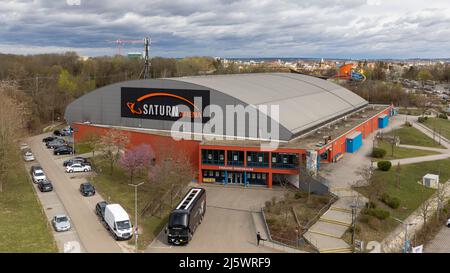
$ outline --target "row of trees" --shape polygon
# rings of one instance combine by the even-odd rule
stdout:
[[[157,208],[152,213],[159,211],[158,208],[162,208],[167,202],[171,207],[178,196],[183,193],[186,186],[195,177],[195,171],[189,160],[181,153],[167,147],[163,150],[159,151],[155,151],[150,145],[144,144],[126,148],[129,144],[129,136],[126,132],[112,129],[103,135],[93,132],[87,133],[83,138],[83,142],[87,144],[91,147],[94,154],[99,153],[98,157],[104,162],[98,165],[108,167],[100,172],[107,172],[112,176],[117,167],[128,177],[128,181],[123,181],[123,183],[133,183],[137,180],[146,182],[142,192],[152,192],[148,196],[147,205],[142,209],[145,214],[149,208]]]
[[[26,126],[31,130],[40,129],[42,125],[62,118],[67,104],[86,93],[94,89],[117,82],[129,80],[138,79],[141,75],[143,65],[141,60],[128,58],[123,56],[103,57],[97,57],[84,60],[74,52],[70,52],[63,54],[49,54],[25,56],[0,54],[0,81],[12,82],[30,98],[33,106],[31,110],[33,114]],[[236,64],[225,65],[221,60],[208,57],[192,57],[180,59],[171,58],[153,57],[151,61],[150,73],[152,78],[185,76],[205,74],[221,74],[247,72],[247,73],[273,71],[277,69],[264,65],[242,67]]]
[[[17,163],[18,153],[18,148],[19,144],[17,140],[19,137],[23,135],[23,129],[27,116],[29,116],[29,110],[27,105],[27,101],[24,97],[23,94],[18,91],[15,85],[0,82],[0,101],[2,104],[0,108],[0,192],[2,192],[5,184],[8,179],[8,175],[12,169],[16,168],[15,164]]]
[[[404,78],[423,82],[429,80],[441,82],[450,82],[450,64],[446,63],[447,64],[437,63],[436,64],[422,67],[411,66],[410,68],[404,70],[402,76]]]

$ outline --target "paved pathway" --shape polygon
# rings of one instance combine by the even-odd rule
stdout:
[[[440,152],[441,154],[425,156],[410,158],[399,159],[395,160],[391,160],[391,162],[394,166],[400,163],[401,165],[418,163],[423,162],[433,161],[445,159],[450,157],[450,143],[448,140],[441,136],[441,145],[447,149],[442,149],[423,147],[419,146],[405,145],[400,146],[407,147],[411,147],[415,149],[420,149]],[[413,125],[413,127],[417,129],[429,137],[433,139],[439,139],[439,134],[435,133],[431,130],[417,121],[417,117],[408,117],[408,121]],[[404,119],[405,120],[404,116],[399,116],[403,123]]]
[[[351,188],[360,178],[357,172],[362,166],[370,166],[371,161],[368,156],[372,150],[375,132],[364,139],[362,147],[355,153],[351,154],[347,153],[339,163],[322,165],[321,175],[329,181],[330,191],[340,198],[335,202],[304,235],[304,238],[312,244],[322,253],[347,253],[352,251],[352,247],[343,240],[342,238],[346,231],[351,226],[352,220],[352,205],[357,207],[356,215],[358,215],[367,199],[363,196],[355,191]],[[405,121],[396,116],[391,118],[388,127],[379,131],[388,131],[401,126]]]
[[[424,248],[424,252],[429,253],[450,253],[450,228],[445,226],[443,226],[434,239],[429,242]]]

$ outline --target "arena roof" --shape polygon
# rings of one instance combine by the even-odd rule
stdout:
[[[248,104],[257,105],[280,105],[280,124],[284,126],[294,134],[302,132],[347,113],[351,112],[368,104],[368,102],[351,91],[329,81],[306,75],[291,73],[254,73],[252,74],[241,74],[187,77],[177,78],[170,78],[173,80],[187,82],[207,87],[236,98]]]
[[[88,121],[92,124],[96,124],[167,131],[171,129],[172,122],[158,120],[126,118],[121,116],[121,88],[126,87],[140,88],[175,89],[190,92],[189,90],[209,90],[211,95],[210,103],[222,106],[239,104],[248,105],[279,105],[280,140],[289,140],[337,118],[348,114],[365,106],[368,102],[351,91],[329,81],[306,75],[291,73],[254,73],[248,74],[212,75],[186,77],[140,80],[121,82],[97,89],[77,99],[67,107],[65,117],[68,123]]]

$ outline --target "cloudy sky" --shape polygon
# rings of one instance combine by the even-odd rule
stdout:
[[[149,35],[152,40],[151,55],[176,57],[191,56],[250,57],[301,57],[382,58],[419,58],[450,57],[450,0],[246,0],[163,0],[159,1],[141,0],[0,0],[0,53],[32,54],[73,50],[85,56],[110,55],[117,53],[115,45],[111,41],[122,39],[137,40]],[[143,50],[135,45],[126,45],[124,52]]]

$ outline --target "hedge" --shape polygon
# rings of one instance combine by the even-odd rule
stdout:
[[[386,154],[386,150],[385,150],[381,148],[373,148],[372,155],[372,157],[377,158],[383,158]]]
[[[364,210],[363,208],[363,213],[367,215],[373,216],[380,220],[384,220],[388,218],[389,218],[390,214],[389,211],[383,210],[383,209],[365,208]]]
[[[392,166],[392,163],[389,161],[379,161],[377,164],[378,169],[380,169],[382,171],[389,171]]]
[[[399,198],[395,197],[391,197],[389,194],[385,193],[381,196],[381,201],[391,208],[394,209],[396,209],[400,207],[401,201]]]

